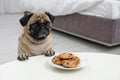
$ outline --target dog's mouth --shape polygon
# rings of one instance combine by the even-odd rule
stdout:
[[[33,37],[35,39],[40,40],[44,39],[49,35],[50,31],[50,30],[49,26],[44,25],[46,24],[41,24],[38,22],[34,22],[36,23],[31,24],[29,28],[30,33],[29,33],[31,37]]]

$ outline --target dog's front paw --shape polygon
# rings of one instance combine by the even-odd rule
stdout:
[[[52,50],[48,50],[45,54],[45,56],[51,56],[55,55],[55,52]]]
[[[21,61],[24,61],[28,59],[28,55],[24,54],[22,54],[18,56],[17,59]]]

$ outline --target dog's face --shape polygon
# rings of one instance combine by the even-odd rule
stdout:
[[[39,40],[44,39],[50,34],[53,21],[54,21],[54,15],[53,17],[50,13],[46,12],[36,12],[34,13],[26,11],[25,13],[24,11],[24,15],[20,20],[20,22],[22,26],[27,27],[25,29],[27,30],[25,30],[28,35],[29,35],[34,39]]]

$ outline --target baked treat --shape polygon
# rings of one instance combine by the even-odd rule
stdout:
[[[80,58],[70,53],[61,53],[63,54],[59,54],[58,56],[53,57],[52,62],[55,64],[63,66],[67,68],[73,68],[77,67],[77,66],[80,62]]]
[[[69,68],[75,68],[77,66],[76,61],[72,60],[63,60],[62,63],[63,66]]]
[[[59,55],[59,58],[64,60],[68,59],[72,59],[73,58],[73,54],[69,53],[63,53]]]
[[[53,57],[52,61],[54,64],[61,65],[62,64],[62,60],[57,56]]]
[[[73,56],[72,60],[75,61],[76,61],[76,64],[77,66],[80,62],[80,58],[76,56]]]

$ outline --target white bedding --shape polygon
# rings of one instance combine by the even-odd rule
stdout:
[[[88,15],[92,15],[106,18],[111,19],[120,19],[120,0],[103,0],[102,2],[94,6],[90,7],[90,8],[80,12],[79,13]]]
[[[18,13],[22,12],[26,10],[35,11],[41,10],[42,11],[47,11],[53,14],[54,15],[58,16],[61,15],[65,15],[74,13],[78,13],[88,15],[98,16],[110,19],[120,19],[120,0],[0,0],[0,14],[3,13]]]
[[[21,8],[22,11],[27,10],[37,11],[36,10],[48,11],[54,15],[62,15],[71,14],[77,12],[79,12],[83,10],[87,9],[92,6],[102,1],[103,0],[22,0],[21,5],[22,5]]]

